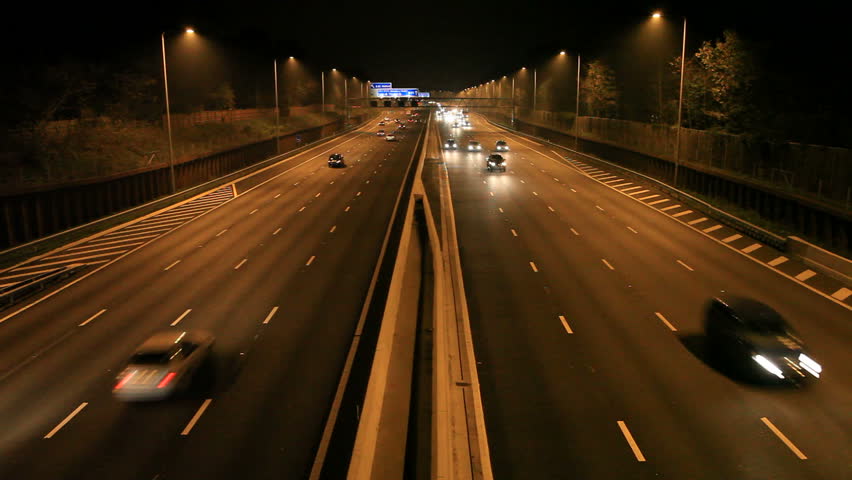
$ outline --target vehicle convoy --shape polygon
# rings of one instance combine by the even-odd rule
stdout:
[[[339,153],[334,153],[329,156],[328,162],[328,166],[332,168],[345,167],[345,160],[343,155]]]
[[[205,362],[212,349],[214,338],[210,333],[203,331],[187,331],[166,330],[156,333],[138,347],[126,366],[117,377],[117,382],[113,389],[113,395],[120,400],[129,401],[139,401],[160,400],[170,396],[180,389],[185,389],[191,384],[193,376]]]
[[[506,170],[506,161],[500,154],[492,153],[487,157],[486,162],[486,167],[489,172],[493,171],[498,170],[505,172]]]
[[[725,366],[745,375],[751,379],[778,382],[800,383],[810,379],[820,378],[822,367],[806,352],[804,344],[798,335],[780,314],[765,304],[743,297],[728,296],[723,298],[715,298],[708,302],[705,311],[705,331],[710,355]]]

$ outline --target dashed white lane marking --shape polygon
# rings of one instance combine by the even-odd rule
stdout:
[[[42,438],[47,439],[52,438],[55,434],[69,422],[84,408],[89,404],[87,402],[83,402],[72,412],[46,435]]]
[[[536,196],[540,195],[535,191],[531,192]]]
[[[362,193],[360,190],[358,193],[357,191],[356,197],[361,195]]]
[[[596,205],[596,208],[600,210],[600,211],[604,211],[604,209],[598,205]]]
[[[630,193],[629,195],[632,196],[642,194],[647,192],[651,190],[642,190],[635,192]]]
[[[690,271],[694,271],[694,269],[682,261],[681,260],[677,260],[677,264],[678,263],[682,266]]]
[[[349,211],[351,207],[349,206],[347,206],[344,211],[347,212]]]
[[[490,196],[494,197],[492,196],[494,196],[494,192],[492,191],[489,192]]]
[[[676,218],[682,216],[687,215],[694,212],[691,210],[686,210],[672,215],[672,217]]]
[[[729,243],[739,239],[742,238],[742,235],[738,234],[733,234],[735,235],[732,235],[723,239],[722,241],[725,243]]]
[[[640,189],[643,187],[639,186],[635,186],[633,187],[632,187],[621,190],[623,192],[627,192],[633,190]],[[629,182],[628,185],[630,184]]]
[[[636,458],[640,462],[645,462],[646,460],[629,430],[626,425],[624,421],[619,420],[617,423],[623,435],[627,441]]]
[[[365,184],[369,184],[370,182],[370,180],[366,180],[365,183]]]
[[[652,198],[659,197],[658,193],[653,195],[646,196],[638,199],[641,201],[644,201]]]
[[[611,270],[614,270],[614,267],[605,259],[601,259],[604,264]]]
[[[318,192],[315,196],[315,198],[317,198],[321,195],[321,191],[319,194]]]
[[[577,193],[577,191],[575,189],[571,188],[570,189],[573,193]]]
[[[488,183],[484,180],[482,181],[484,185],[485,184]]]
[[[297,182],[292,185],[296,186],[301,182]]]
[[[780,256],[767,263],[769,265],[774,267],[784,263],[789,260],[786,256]]]
[[[660,211],[667,211],[673,209],[678,208],[682,205],[678,204],[670,206],[660,209]]]
[[[636,234],[638,234],[638,231],[633,228],[629,226],[627,228],[632,232]]]
[[[280,227],[274,231],[273,234],[274,235],[276,235],[283,229]]]
[[[710,227],[703,230],[705,233],[709,233],[717,230],[723,228],[722,225],[717,225]]]
[[[101,310],[83,322],[78,325],[81,327],[86,325],[101,315],[106,312],[106,309],[101,309]]]
[[[234,268],[236,270],[240,268],[243,264],[247,262],[247,258],[245,258],[237,264]]]
[[[573,332],[564,316],[560,315],[559,315],[558,319],[559,318],[567,334],[573,334]]]
[[[194,426],[203,414],[213,400],[208,398],[204,402],[181,433],[182,437],[188,435]]]
[[[557,182],[559,182],[559,179],[555,177],[553,179]]]
[[[521,183],[525,183],[525,182],[522,178],[520,181]]]
[[[329,183],[330,185],[335,183],[333,180]]]
[[[228,229],[224,229],[218,233],[215,237],[218,237],[222,235],[226,232],[227,232]]]
[[[761,417],[761,421],[796,455],[799,459],[804,460],[808,457],[804,455],[802,451],[797,448],[767,417]]]
[[[517,237],[518,235],[515,229],[511,229],[511,234],[512,232],[513,236]]]
[[[175,326],[179,323],[192,311],[192,309],[188,309],[180,315],[177,319],[170,324],[170,326]]]
[[[164,268],[164,271],[168,271],[169,270],[176,265],[182,261],[180,260],[176,260],[171,264]]]
[[[275,315],[279,308],[280,307],[276,306],[271,309],[271,310],[262,323],[267,325],[274,315]]]
[[[301,212],[305,210],[307,208],[304,206],[302,206],[299,210],[298,212]]]
[[[852,292],[849,288],[843,287],[838,290],[832,294],[832,297],[837,299],[841,301],[845,301],[851,294],[852,296]]]
[[[529,263],[531,267],[534,272],[538,272],[537,266],[536,266],[534,262],[530,261]]]
[[[795,276],[796,279],[801,281],[805,281],[811,278],[817,274],[813,271],[809,269],[807,269]]]
[[[746,247],[741,250],[745,253],[750,253],[762,247],[762,245],[758,243],[753,244]]]
[[[329,233],[333,233],[336,229],[336,224],[334,227],[333,225],[329,231]]]
[[[275,195],[274,198],[276,199],[280,197],[281,195],[281,193],[279,193]]]
[[[258,211],[258,209],[256,209],[252,210],[249,214],[250,215],[252,215]]]
[[[499,213],[504,213],[504,210],[503,209],[498,207],[498,210],[501,212]]]
[[[655,312],[655,315],[672,331],[677,331],[677,329],[659,312]]]
[[[574,228],[570,228],[570,229],[574,235],[578,236],[580,235]]]
[[[306,261],[306,266],[310,266],[313,261],[315,260],[316,256],[311,256],[307,262]]]
[[[555,210],[550,206],[546,207],[552,212],[555,212]]]

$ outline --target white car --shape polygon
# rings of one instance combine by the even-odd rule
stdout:
[[[386,133],[385,132],[383,129],[381,129],[376,132],[377,137],[378,136],[385,136]]]
[[[188,387],[192,380],[194,373],[202,366],[209,355],[215,340],[211,333],[201,331],[164,330],[153,335],[138,347],[126,366],[117,377],[117,381],[112,391],[116,398],[126,401],[140,401],[161,400],[173,394],[179,389]]]
[[[468,142],[468,151],[480,151],[482,150],[482,146],[480,142],[472,140]]]
[[[388,141],[397,141],[397,139],[395,135],[393,134],[387,134],[385,138],[387,142]]]

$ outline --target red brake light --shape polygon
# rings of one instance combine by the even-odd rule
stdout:
[[[156,388],[162,388],[166,386],[176,375],[176,372],[169,372],[159,383]]]
[[[130,379],[132,377],[135,375],[136,371],[124,375],[114,388],[116,390],[118,390],[122,388]]]

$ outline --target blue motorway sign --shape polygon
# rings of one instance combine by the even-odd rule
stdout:
[[[419,89],[375,89],[375,96],[380,97],[389,98],[402,97],[419,97]]]
[[[392,88],[392,83],[390,82],[375,82],[377,83],[372,83],[370,84],[370,88],[376,89],[385,88]]]
[[[418,96],[421,97],[427,98],[431,96],[430,92],[419,92]]]

